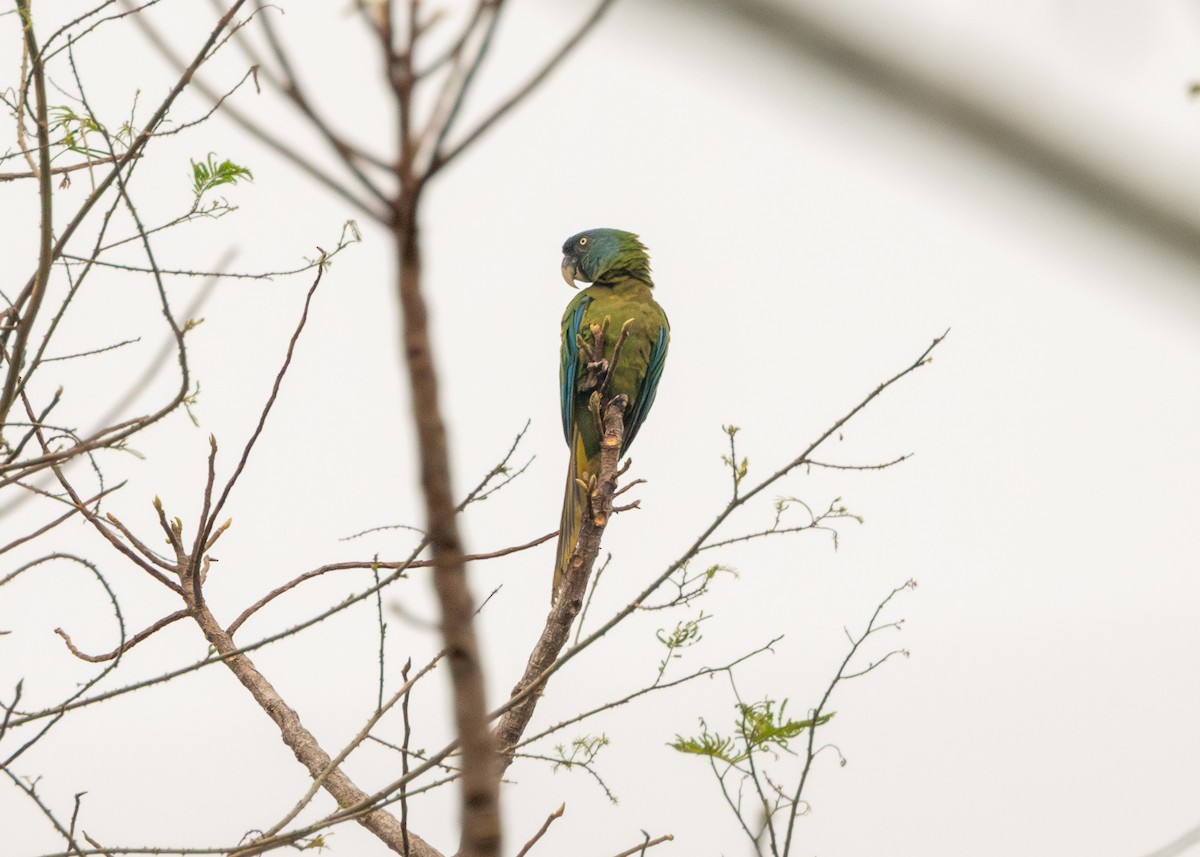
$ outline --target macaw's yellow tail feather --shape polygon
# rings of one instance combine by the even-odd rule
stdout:
[[[573,434],[560,526],[551,600],[553,604],[565,579],[568,567],[576,548],[580,533],[583,515],[588,505],[587,489],[583,487],[589,483],[589,464],[580,433],[576,430]]]

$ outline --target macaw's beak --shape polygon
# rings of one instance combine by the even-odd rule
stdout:
[[[576,282],[579,272],[576,260],[570,256],[564,255],[561,266],[561,271],[564,281],[573,288],[578,288]]]

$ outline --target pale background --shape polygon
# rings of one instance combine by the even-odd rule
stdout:
[[[556,527],[565,457],[556,404],[558,320],[570,295],[557,274],[561,240],[579,229],[606,224],[639,232],[651,249],[659,299],[672,318],[672,351],[656,407],[633,452],[644,511],[617,519],[605,542],[615,555],[601,617],[677,556],[725,501],[722,423],[737,423],[752,478],[773,471],[949,326],[935,360],[860,416],[821,458],[865,465],[915,451],[913,460],[883,473],[798,473],[777,490],[822,506],[839,495],[866,523],[843,527],[839,548],[814,534],[723,551],[742,576],[719,584],[702,640],[676,670],[720,664],[782,632],[785,640],[739,674],[742,694],[814,705],[844,650],[843,626],[858,630],[886,591],[912,577],[921,585],[893,606],[905,629],[876,643],[912,653],[838,692],[827,734],[849,761],[820,757],[799,831],[798,855],[1146,855],[1200,824],[1200,631],[1200,394],[1200,106],[1186,91],[1200,72],[1200,12],[1189,2],[783,2],[745,5],[622,1],[546,86],[430,186],[424,216],[430,297],[458,486],[465,493],[532,418],[519,458],[537,457],[524,477],[463,519],[469,549],[491,551]],[[207,595],[225,619],[280,582],[328,560],[403,556],[413,537],[400,531],[340,544],[337,539],[374,525],[421,524],[386,242],[361,219],[366,241],[339,257],[326,278],[276,412],[236,495]],[[73,793],[87,791],[80,825],[104,844],[222,845],[279,817],[307,788],[302,771],[231,676],[218,667],[69,716],[15,766],[68,818]],[[675,834],[656,854],[743,855],[750,851],[703,764],[664,746],[703,718],[727,733],[734,714],[726,683],[715,679],[645,700],[586,728],[611,738],[599,768],[621,803],[612,806],[587,775],[518,762],[504,795],[509,854],[564,800],[568,811],[533,853],[609,856],[650,835]],[[257,418],[298,313],[307,278],[225,282],[206,305],[191,346],[202,391],[194,429],[182,412],[133,443],[149,460],[107,459],[131,480],[108,507],[151,539],[153,496],[194,526],[209,432],[221,442],[224,475]],[[225,193],[241,211],[161,239],[163,265],[207,267],[231,244],[244,271],[288,268],[332,243],[352,211],[218,119],[151,152],[134,185],[148,222],[163,222],[190,204],[188,160],[212,151],[251,166],[256,181]],[[66,566],[0,591],[0,694],[24,674],[27,706],[57,699],[85,674],[50,631],[61,624],[89,651],[113,646],[111,611],[96,582]],[[374,706],[374,608],[362,606],[306,637],[261,651],[255,659],[330,749],[352,735]],[[338,121],[386,155],[391,126],[369,41],[351,15],[292,2],[278,24],[305,60],[304,79]],[[60,370],[77,421],[114,396],[164,334],[148,280],[112,276],[80,299],[62,350],[99,346],[141,333],[143,350]],[[545,615],[552,548],[474,567],[477,596],[504,585],[482,617],[491,696],[503,700]],[[533,727],[648,682],[660,656],[653,634],[667,618],[640,616],[555,680]],[[521,82],[585,11],[574,3],[527,0],[507,12],[467,121]],[[120,45],[100,37],[78,55],[95,107],[120,122],[140,86],[144,106],[162,96],[167,78],[151,51],[129,33]],[[97,559],[123,594],[132,630],[175,608],[75,524],[55,542]],[[32,267],[29,186],[0,186],[5,292],[15,292]],[[10,784],[0,788],[3,853],[32,856],[63,845]],[[125,682],[204,656],[204,641],[182,624],[130,654],[116,679]],[[247,641],[363,588],[365,573],[314,584],[247,626]],[[443,673],[416,692],[417,746],[435,750],[445,740]],[[414,807],[414,830],[451,850],[455,796],[448,792]],[[437,648],[430,631],[389,615],[390,671]],[[189,53],[213,18],[208,4],[176,2],[157,10]],[[365,788],[397,778],[395,756],[371,749],[349,767]],[[431,616],[428,581],[422,572],[390,593],[407,615]],[[331,839],[334,854],[378,853],[368,836],[342,825]],[[0,19],[0,68],[16,80],[13,16]],[[244,91],[239,104],[288,128],[275,98]],[[769,499],[730,524],[730,536],[769,522]],[[210,78],[230,85],[246,64],[231,50]],[[167,371],[143,403],[159,402],[174,381]],[[181,308],[199,281],[171,282]],[[804,38],[790,39],[787,12],[799,13]],[[195,118],[203,102],[185,100],[176,120]],[[287,131],[324,163],[319,142]],[[25,520],[16,512],[0,520],[0,536]]]

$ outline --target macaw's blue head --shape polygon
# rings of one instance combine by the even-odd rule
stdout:
[[[635,234],[610,228],[598,228],[581,232],[566,240],[562,249],[564,254],[561,269],[564,280],[575,289],[577,281],[603,283],[623,276],[639,279],[652,287],[649,259],[646,249]]]

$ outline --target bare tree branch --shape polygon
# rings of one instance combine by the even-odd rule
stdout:
[[[22,378],[26,352],[34,324],[46,291],[53,258],[53,230],[49,124],[44,64],[35,35],[29,0],[16,0],[17,11],[24,31],[24,49],[29,58],[30,72],[34,88],[38,162],[33,171],[37,174],[39,206],[39,247],[37,268],[31,283],[28,300],[16,326],[16,336],[8,360],[8,370],[5,374],[3,387],[0,391],[0,425],[6,424],[8,414],[23,383]]]
[[[404,347],[412,398],[412,411],[419,442],[420,476],[435,570],[434,584],[441,610],[442,635],[447,649],[454,695],[455,722],[462,745],[463,766],[462,789],[463,839],[459,850],[463,857],[497,857],[500,847],[500,823],[498,807],[499,776],[495,763],[495,749],[488,725],[482,671],[473,623],[474,605],[467,586],[464,559],[452,496],[447,440],[438,397],[438,386],[421,281],[421,261],[416,224],[416,207],[419,190],[410,184],[402,196],[394,226],[398,254],[400,298]]]
[[[561,63],[593,28],[614,0],[600,0],[591,13],[580,26],[527,82],[468,133],[447,152],[437,151],[429,169],[429,175],[433,175],[457,157],[485,133],[500,119],[532,93]]]
[[[647,833],[645,839],[642,843],[638,845],[614,855],[614,857],[631,857],[636,854],[640,855],[650,848],[660,844],[674,840],[674,835],[667,834],[651,840]]]
[[[553,823],[565,813],[565,803],[559,806],[556,810],[549,814],[546,820],[540,828],[526,843],[517,854],[516,857],[525,857],[536,843],[543,837]]]
[[[354,569],[385,569],[401,571],[409,569],[434,566],[432,560],[409,560],[388,562],[366,561],[344,562],[329,564],[302,574],[273,590],[243,611],[227,630],[232,635],[251,616],[271,601],[302,583],[330,572]],[[469,562],[486,560],[516,553],[542,544],[557,536],[556,530],[523,544],[491,552],[464,556],[464,561]]]
[[[111,651],[100,655],[89,655],[81,651],[76,647],[68,634],[61,628],[55,628],[54,632],[63,639],[71,653],[82,660],[94,663],[112,660],[120,656],[139,643],[150,637],[159,630],[181,619],[188,618],[188,611],[180,610],[166,616],[151,625]]]
[[[49,172],[53,175],[64,175],[82,169],[91,169],[98,165],[114,162],[116,158],[112,156],[102,156],[79,163],[52,168]],[[0,182],[5,182],[29,178],[38,178],[41,174],[31,171],[11,173],[0,173]]]
[[[864,631],[856,638],[852,638],[850,648],[818,704],[810,713],[810,718],[815,725],[822,717],[831,696],[838,684],[847,679],[864,674],[875,668],[890,656],[872,664],[865,670],[853,675],[846,673],[849,665],[863,643],[871,636],[884,627],[894,627],[895,623],[883,626],[876,625],[879,615],[897,594],[915,587],[915,582],[911,580],[894,589],[882,600],[873,613]],[[794,810],[801,805],[801,799],[818,750],[814,752],[816,730],[815,726],[807,730],[807,743],[804,766],[796,789],[789,802],[793,810],[789,815],[782,857],[786,857],[790,854],[792,841],[797,814]]]

